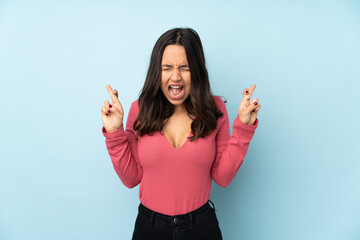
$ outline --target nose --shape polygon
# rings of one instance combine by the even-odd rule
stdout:
[[[170,79],[174,81],[181,80],[181,77],[179,69],[175,68],[172,73],[170,77]]]

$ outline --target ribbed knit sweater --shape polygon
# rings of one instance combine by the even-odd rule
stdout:
[[[138,99],[132,102],[128,116],[125,131],[123,126],[117,131],[107,133],[103,126],[102,131],[105,138],[105,143],[115,171],[125,186],[131,189],[140,183],[139,192],[139,198],[143,205],[155,211],[169,215],[177,215],[187,213],[196,209],[205,204],[210,198],[212,179],[223,188],[229,185],[236,175],[247,152],[251,140],[259,123],[258,119],[251,125],[247,125],[241,122],[238,116],[234,119],[232,136],[230,136],[229,118],[225,104],[219,96],[213,96],[217,106],[224,114],[218,120],[217,127],[212,133],[204,138],[199,138],[192,143],[188,138],[182,146],[175,148],[170,144],[162,131],[158,131],[151,136],[147,135],[139,136],[136,142],[133,124],[139,112]],[[190,132],[189,137],[194,134]]]

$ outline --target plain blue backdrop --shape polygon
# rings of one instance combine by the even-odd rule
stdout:
[[[101,130],[101,107],[106,99],[111,100],[106,89],[106,83],[119,91],[119,98],[124,108],[126,120],[130,105],[138,96],[143,85],[153,45],[162,33],[174,27],[192,27],[198,32],[203,43],[213,94],[224,96],[228,101],[227,106],[231,128],[245,87],[257,84],[252,99],[258,96],[261,107],[258,117],[259,125],[251,142],[243,164],[233,182],[225,189],[213,183],[211,199],[215,204],[224,240],[295,240],[328,239],[355,240],[360,238],[359,96],[360,84],[360,1],[329,1],[196,1],[14,1],[0,0],[0,112],[1,116],[0,153],[0,240],[34,239],[39,240],[61,240],[65,239],[110,240],[131,238],[139,202],[138,187],[129,190],[123,185],[113,169]]]

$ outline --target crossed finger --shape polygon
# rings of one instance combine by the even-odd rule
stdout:
[[[256,87],[256,86],[254,83],[250,88],[250,90],[247,88],[244,89],[243,93],[244,99],[249,100],[250,100],[250,98],[252,95]]]
[[[118,94],[116,90],[115,89],[116,93],[116,96],[114,93],[110,85],[107,85],[106,87],[109,93],[113,103],[119,103],[118,97],[117,96]]]

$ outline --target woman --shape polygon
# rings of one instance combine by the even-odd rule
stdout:
[[[101,109],[103,126],[102,130],[108,151],[115,170],[123,184],[132,189],[140,183],[139,194],[140,202],[132,239],[182,239],[186,240],[195,239],[223,239],[215,212],[215,205],[209,205],[212,179],[222,187],[226,187],[235,176],[246,154],[250,142],[258,125],[257,115],[260,108],[257,98],[249,100],[256,86],[252,85],[250,89],[245,88],[233,127],[233,133],[231,137],[227,110],[225,104],[219,96],[212,96],[202,46],[199,35],[191,28],[175,28],[164,33],[155,44],[144,86],[139,98],[132,102],[124,132],[123,121],[124,112],[118,97],[118,92],[108,85],[106,86],[112,100],[111,105],[107,99]]]

